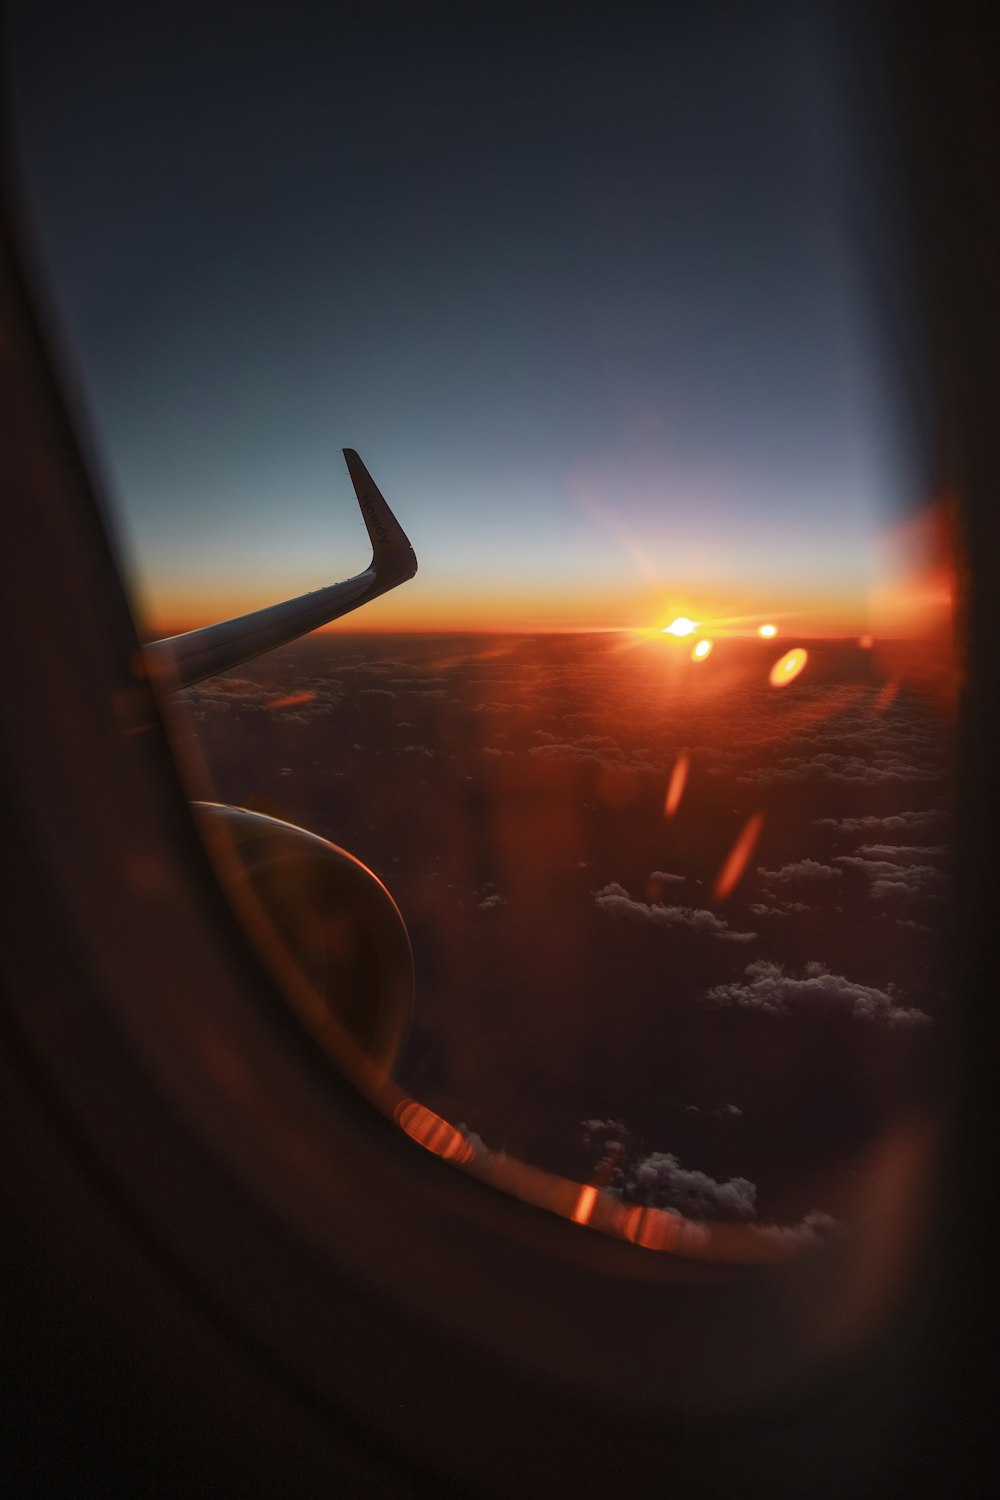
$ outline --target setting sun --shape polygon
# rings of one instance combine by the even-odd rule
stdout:
[[[762,624],[758,629],[758,633],[761,637],[768,638],[773,638],[776,634],[776,627],[772,624]]]
[[[668,633],[678,637],[684,637],[693,633],[697,627],[696,623],[686,617],[681,616],[674,619],[671,624],[663,628],[662,633]]]

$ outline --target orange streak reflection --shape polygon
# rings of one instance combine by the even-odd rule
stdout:
[[[268,710],[275,710],[290,707],[312,701],[316,696],[315,692],[309,691],[302,691],[271,700],[265,705]]]
[[[802,671],[808,662],[808,652],[803,648],[794,648],[783,656],[772,666],[769,678],[770,684],[774,687],[782,687],[793,681]]]
[[[588,1224],[597,1198],[597,1189],[593,1186],[583,1186],[571,1216],[574,1223]]]
[[[888,709],[895,700],[900,690],[900,680],[897,676],[888,680],[880,690],[874,702],[873,707],[874,712],[881,713]]]
[[[471,1160],[474,1150],[470,1142],[453,1126],[428,1108],[412,1100],[404,1100],[395,1109],[395,1122],[417,1143],[447,1161],[463,1164]]]
[[[681,1223],[679,1216],[659,1209],[634,1206],[624,1209],[619,1224],[619,1232],[625,1239],[649,1249],[664,1250],[675,1247],[680,1237]]]
[[[670,777],[664,805],[664,815],[668,818],[673,817],[681,801],[684,792],[690,764],[690,758],[687,752],[682,752],[678,757]]]
[[[758,841],[764,822],[764,813],[758,812],[751,816],[738,836],[716,880],[713,893],[716,899],[725,899],[741,880]]]

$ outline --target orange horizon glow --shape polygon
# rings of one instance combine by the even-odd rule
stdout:
[[[416,579],[324,629],[368,633],[413,632],[558,633],[632,631],[668,645],[686,640],[698,628],[718,643],[732,637],[771,639],[779,633],[807,638],[903,639],[928,638],[950,631],[955,572],[944,511],[939,507],[896,529],[881,541],[875,580],[867,589],[857,582],[818,588],[771,578],[753,587],[700,588],[696,598],[665,583],[644,582],[639,590],[605,586],[593,580],[543,582],[513,578],[455,582],[426,568]],[[154,580],[136,580],[136,609],[150,638],[182,633],[304,594],[333,580],[323,566],[319,574],[311,567],[274,573],[261,566],[237,578],[232,574],[211,580],[170,575]]]

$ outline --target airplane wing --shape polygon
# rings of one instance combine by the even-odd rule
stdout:
[[[229,669],[307,633],[355,609],[413,577],[418,565],[409,541],[355,450],[344,449],[344,455],[374,552],[367,570],[349,579],[237,618],[146,644],[142,653],[149,676],[167,691],[175,691]]]

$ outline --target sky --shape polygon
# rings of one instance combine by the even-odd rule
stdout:
[[[356,447],[411,537],[421,566],[417,579],[366,610],[364,628],[659,628],[677,614],[747,624],[767,616],[813,634],[866,631],[908,560],[891,546],[926,501],[913,431],[916,379],[905,245],[887,135],[860,63],[826,6],[560,7],[551,10],[376,4],[332,12],[307,6],[36,2],[9,7],[19,156],[46,272],[84,399],[141,621],[151,632],[187,627],[272,602],[361,570],[368,552],[340,449]]]

